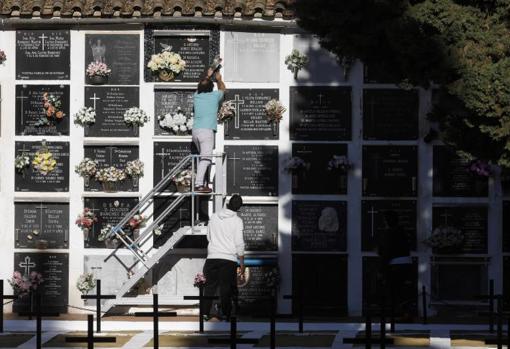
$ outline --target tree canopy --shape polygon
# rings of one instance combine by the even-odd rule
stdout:
[[[393,81],[429,88],[433,86],[439,87],[433,94],[435,107],[429,118],[438,122],[441,137],[444,142],[451,145],[468,157],[481,159],[510,168],[510,0],[295,0],[299,26],[318,36],[322,46],[334,53],[340,59],[359,58],[370,68],[375,67]]]

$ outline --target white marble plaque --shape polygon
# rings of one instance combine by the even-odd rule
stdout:
[[[260,83],[279,82],[280,52],[280,39],[279,34],[271,33],[230,32],[225,34],[226,43],[224,64],[225,80],[235,82],[253,82]]]
[[[339,81],[344,81],[344,75],[343,68],[339,65],[335,55],[321,47],[317,38],[309,35],[297,35],[294,37],[293,48],[306,55],[309,59],[308,65],[299,71],[298,78],[299,81],[322,82],[320,83]]]
[[[121,287],[128,278],[128,275],[126,270],[119,262],[116,258],[111,258],[105,264],[104,260],[106,256],[104,255],[89,255],[84,257],[84,272],[89,272],[93,273],[95,279],[101,279],[101,294],[116,294]],[[127,255],[122,256],[116,255],[125,265],[130,266],[134,264],[136,257]],[[93,295],[97,293],[95,288],[88,293]],[[87,304],[95,304],[95,300],[91,301],[87,301]]]
[[[174,296],[181,297],[187,295],[198,295],[198,289],[193,286],[195,275],[202,271],[205,259],[201,258],[182,258],[182,256],[176,256],[168,255],[158,264],[157,273],[159,279],[158,284],[158,291],[161,296]]]

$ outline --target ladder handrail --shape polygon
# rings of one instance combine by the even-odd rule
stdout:
[[[155,228],[159,225],[162,220],[166,218],[187,195],[180,195],[176,197],[168,207],[159,214],[157,218],[153,220],[134,241],[124,233],[123,229],[128,221],[135,215],[145,211],[146,208],[141,211],[142,206],[150,202],[154,202],[154,197],[163,193],[159,190],[166,186],[191,159],[193,169],[194,161],[192,160],[202,157],[221,158],[220,166],[223,166],[223,158],[226,153],[221,153],[201,155],[197,154],[191,154],[184,157],[171,169],[169,173],[164,176],[161,181],[144,196],[135,207],[120,220],[111,230],[107,236],[107,238],[115,236],[120,239],[124,246],[128,248],[142,264],[146,266],[144,262],[148,257],[146,253],[141,248],[149,239],[144,239],[154,233]],[[121,246],[117,246],[103,261],[106,262],[117,253]],[[193,198],[195,193],[192,187],[190,193]],[[194,173],[192,173],[192,186],[194,181]],[[194,220],[192,218],[192,228],[194,224]]]

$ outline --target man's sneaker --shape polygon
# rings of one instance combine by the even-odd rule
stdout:
[[[206,322],[211,320],[212,318],[212,316],[208,315],[203,315],[203,320],[206,321]]]
[[[212,189],[206,186],[197,186],[194,191],[200,193],[211,193],[212,191]]]

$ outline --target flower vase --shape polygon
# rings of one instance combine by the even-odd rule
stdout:
[[[114,238],[115,239],[106,239],[104,240],[106,248],[110,249],[114,249],[118,247],[119,246],[119,242],[118,240]]]
[[[89,84],[94,85],[102,85],[107,83],[108,81],[108,76],[92,75],[94,76],[89,76],[88,79]]]
[[[140,234],[140,229],[134,229],[133,232],[132,236],[132,240],[135,241],[139,238]]]
[[[139,184],[139,178],[138,176],[134,176],[133,178],[132,176],[132,181],[133,187],[138,188]]]
[[[273,136],[276,137],[278,136],[279,126],[279,122],[274,121],[272,126]]]
[[[298,187],[298,179],[299,177],[297,171],[293,171],[291,172],[292,180],[292,189],[297,189]]]
[[[82,229],[84,236],[84,241],[88,242],[89,240],[89,230],[88,228],[84,228]]]
[[[84,184],[85,188],[88,188],[90,184],[90,178],[91,177],[88,176],[84,177]]]
[[[298,80],[298,76],[299,70],[297,69],[293,69],[293,75],[295,80]]]
[[[164,70],[160,70],[158,73],[158,76],[160,80],[167,82],[172,81],[175,77],[174,73],[171,71]]]
[[[180,184],[176,184],[177,191],[181,193],[185,193],[190,191],[190,186],[188,185]]]
[[[115,182],[111,182],[105,181],[107,182],[102,182],[103,191],[106,192],[115,192],[116,190],[116,184]]]

